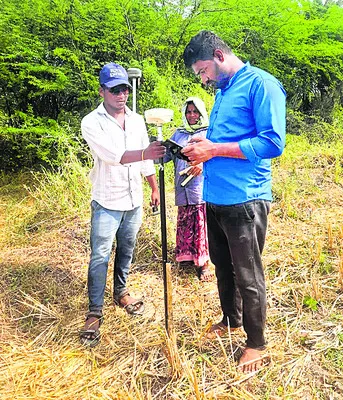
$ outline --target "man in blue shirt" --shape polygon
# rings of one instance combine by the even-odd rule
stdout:
[[[279,81],[267,72],[244,63],[235,55],[223,40],[210,31],[202,31],[193,37],[185,49],[183,57],[186,66],[192,68],[195,74],[201,78],[203,84],[216,86],[217,90],[206,138],[194,138],[183,151],[191,160],[191,166],[204,162],[204,184],[203,197],[207,204],[207,216],[210,256],[215,266],[220,300],[223,316],[222,321],[212,326],[206,337],[211,338],[223,335],[229,328],[231,332],[242,326],[247,334],[247,342],[239,361],[239,368],[246,373],[255,372],[263,366],[263,352],[267,346],[264,334],[266,317],[266,295],[265,280],[261,257],[267,229],[267,218],[272,198],[271,191],[271,159],[282,154],[285,143],[285,92]]]

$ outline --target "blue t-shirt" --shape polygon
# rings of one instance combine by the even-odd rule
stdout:
[[[271,187],[271,158],[277,157],[282,153],[285,143],[285,116],[286,112],[285,103],[286,94],[280,82],[270,74],[247,63],[231,78],[220,84],[211,113],[209,126],[206,138],[216,143],[238,142],[240,149],[247,159],[240,159],[225,157],[215,157],[204,163],[204,183],[203,196],[205,201],[218,205],[234,205],[257,199],[272,200]]]

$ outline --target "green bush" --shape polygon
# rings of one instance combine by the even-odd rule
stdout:
[[[6,172],[14,172],[25,169],[36,170],[43,168],[54,168],[60,166],[68,153],[71,146],[75,148],[82,159],[82,146],[77,138],[60,127],[56,126],[52,128],[47,127],[7,128],[2,128],[0,135],[0,151],[2,155],[0,162],[0,170]]]
[[[312,144],[333,143],[341,140],[343,133],[343,110],[338,106],[333,112],[331,116],[332,121],[329,123],[325,121],[322,117],[315,115],[307,115],[300,112],[291,110],[292,109],[287,110],[287,133],[297,135],[302,135]]]

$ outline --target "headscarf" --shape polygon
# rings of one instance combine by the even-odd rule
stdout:
[[[195,97],[189,97],[185,102],[182,107],[182,119],[184,126],[184,128],[188,131],[192,133],[200,128],[208,127],[209,122],[208,120],[208,116],[204,102],[199,98]],[[193,125],[189,125],[189,124],[186,117],[186,113],[187,107],[189,103],[193,103],[195,107],[196,107],[200,114],[199,122],[197,124]]]

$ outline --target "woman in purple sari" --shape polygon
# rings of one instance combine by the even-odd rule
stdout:
[[[176,239],[176,260],[182,266],[188,264],[193,264],[197,269],[198,276],[201,281],[208,281],[212,279],[213,275],[209,268],[209,256],[206,219],[206,207],[202,197],[203,184],[202,163],[196,166],[190,167],[187,162],[178,158],[168,150],[164,158],[164,162],[173,161],[175,177],[174,183],[175,187],[175,204],[178,208]],[[177,129],[170,139],[176,142],[182,146],[186,146],[192,138],[201,136],[205,137],[208,125],[208,117],[204,103],[202,100],[196,97],[191,97],[187,99],[182,108],[183,127]]]

